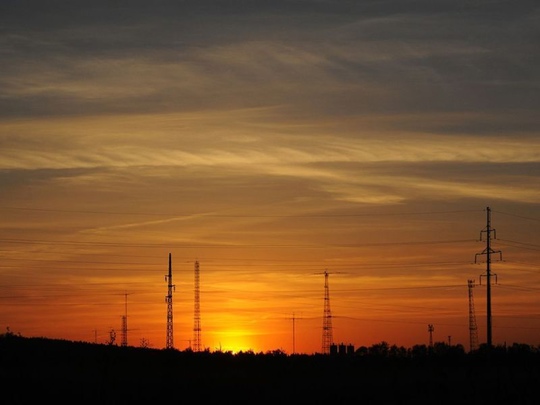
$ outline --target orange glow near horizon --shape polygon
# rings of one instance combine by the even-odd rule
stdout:
[[[285,246],[261,248],[262,255],[256,255],[258,246],[228,249],[208,246],[191,260],[184,250],[172,253],[173,279],[174,337],[175,347],[181,350],[193,347],[194,261],[200,261],[201,349],[213,351],[247,351],[262,352],[281,350],[287,353],[320,353],[322,341],[324,283],[323,271],[328,269],[334,342],[367,347],[382,341],[406,347],[427,343],[427,324],[434,324],[436,340],[469,346],[467,278],[477,278],[484,270],[482,264],[473,264],[474,253],[481,252],[483,244],[472,241],[456,243],[428,244],[427,249],[438,258],[422,258],[422,245],[412,245],[399,255],[403,245],[383,242],[353,248],[341,246],[319,249]],[[130,242],[82,242],[63,240],[52,245],[44,239],[31,243],[12,241],[10,272],[4,269],[4,279],[11,287],[10,304],[5,306],[3,317],[11,331],[27,336],[41,336],[104,343],[110,340],[110,332],[115,330],[117,345],[121,339],[121,322],[127,298],[128,344],[132,346],[146,345],[156,348],[165,347],[166,313],[166,284],[164,277],[168,270],[168,253],[165,247],[135,242],[141,246],[134,251]],[[535,304],[532,296],[517,297],[502,284],[493,286],[494,335],[499,343],[523,340],[533,344],[536,334],[527,334],[526,326],[520,324],[515,315],[535,317]],[[485,325],[485,288],[477,284],[474,293],[479,336],[481,341]],[[527,268],[516,270],[516,265],[503,262],[492,264],[501,273],[527,276]],[[274,252],[283,251],[286,258],[292,248],[297,252],[295,258],[279,259]],[[454,260],[465,250],[469,251],[468,260]],[[218,253],[204,253],[215,248]]]

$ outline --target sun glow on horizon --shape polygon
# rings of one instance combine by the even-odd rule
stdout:
[[[235,354],[241,352],[258,352],[262,351],[255,346],[252,337],[251,339],[252,332],[247,330],[239,329],[228,329],[215,333],[215,338],[218,342],[211,348],[213,351],[230,352]]]

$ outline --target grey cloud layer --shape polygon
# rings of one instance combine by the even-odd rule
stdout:
[[[37,180],[48,174],[100,178],[111,171],[145,167],[144,175],[152,176],[166,166],[204,172],[213,167],[235,177],[244,169],[255,175],[296,178],[312,184],[312,188],[352,201],[403,201],[411,188],[419,195],[488,196],[496,187],[483,179],[495,175],[506,192],[505,197],[538,202],[537,188],[526,189],[540,159],[538,142],[540,63],[537,41],[540,33],[540,6],[531,1],[202,1],[115,2],[96,1],[83,5],[65,1],[5,1],[0,7],[0,148],[0,169],[14,176],[5,182],[16,186],[15,178],[29,182],[27,171],[35,170]],[[401,185],[390,185],[399,173]],[[358,180],[359,173],[368,173],[369,179]]]
[[[112,7],[102,3],[82,7],[66,2],[8,2],[0,20],[5,28],[0,38],[2,95],[0,102],[4,116],[71,114],[176,110],[272,105],[287,102],[306,112],[333,114],[352,114],[371,111],[424,110],[454,111],[517,108],[533,109],[538,103],[538,53],[536,49],[539,13],[533,2],[460,2],[342,2],[302,1],[248,2],[171,2],[143,3]]]

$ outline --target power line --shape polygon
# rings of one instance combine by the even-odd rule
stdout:
[[[513,284],[499,284],[501,283],[497,284],[499,288],[518,289],[516,290],[527,291],[536,291],[540,290],[540,288],[530,287],[528,284],[526,287]]]
[[[509,213],[504,212],[500,211],[492,211],[501,214],[510,216],[523,219],[534,221],[540,221],[540,219],[538,218],[527,217],[525,216]]]
[[[154,267],[158,265],[154,263],[134,262],[102,262],[96,261],[74,260],[36,259],[30,259],[18,257],[14,258],[3,257],[2,260],[18,262],[13,264],[0,264],[0,268],[10,268],[17,269],[21,267],[19,262],[25,263],[24,269],[36,269],[45,270],[51,267],[38,267],[25,265],[31,262],[36,262],[41,263],[45,266],[54,265],[55,270],[59,264],[63,265],[68,264],[83,264],[129,266],[129,270],[138,271],[149,271],[149,267]],[[418,269],[426,267],[430,269],[441,267],[470,265],[470,262],[461,261],[451,262],[441,262],[437,261],[417,263],[419,262],[406,263],[364,262],[359,264],[352,260],[350,262],[344,263],[332,263],[333,267],[352,272],[373,269],[378,269],[413,268]],[[273,263],[275,260],[271,260],[244,258],[246,259],[235,259],[244,261],[248,263],[240,263],[241,268],[248,267],[254,267],[262,269],[293,269],[296,271],[304,269],[309,270],[315,267],[320,267],[320,261],[313,263],[307,260],[303,263],[290,263],[286,261],[283,263]],[[238,266],[238,263],[228,263],[229,258],[223,258],[221,263],[212,263],[207,267],[210,269],[230,268],[232,266]],[[123,271],[128,269],[113,267],[100,267],[85,267],[85,269],[106,270],[114,270]],[[131,267],[132,265],[145,266],[145,268],[137,268]],[[535,265],[534,263],[516,262],[528,265]],[[74,270],[81,270],[80,266],[76,268],[70,267]],[[71,268],[62,266],[62,270]],[[253,261],[258,263],[249,263]]]
[[[497,239],[499,243],[499,244],[514,247],[523,249],[539,251],[540,249],[540,245],[510,240],[502,239]],[[501,243],[501,241],[506,242],[508,243],[504,244],[506,243]],[[516,245],[520,245],[521,246],[516,246]]]
[[[368,243],[342,244],[326,244],[322,243],[318,244],[243,244],[239,243],[229,244],[193,244],[173,245],[174,248],[243,248],[247,247],[254,248],[319,248],[324,247],[347,248],[355,248],[381,246],[388,246],[392,245],[399,246],[422,245],[447,244],[471,242],[478,241],[474,239],[462,239],[460,240],[417,241],[405,242],[390,242]],[[0,242],[10,243],[31,244],[43,244],[87,246],[135,247],[148,248],[159,248],[170,247],[172,244],[158,243],[135,244],[114,242],[98,242],[90,241],[86,242],[78,241],[51,240],[29,239],[0,239]]]
[[[145,216],[161,216],[184,217],[202,216],[207,217],[238,218],[322,218],[327,217],[331,218],[338,217],[349,217],[382,216],[428,215],[434,215],[478,212],[478,209],[458,210],[436,211],[403,212],[389,213],[366,213],[344,214],[314,214],[292,215],[257,215],[235,214],[196,213],[181,214],[173,213],[128,212],[110,211],[86,210],[71,210],[59,209],[37,208],[24,207],[2,206],[0,209],[26,211],[47,212],[70,213],[93,214],[119,215],[122,216],[130,215]]]

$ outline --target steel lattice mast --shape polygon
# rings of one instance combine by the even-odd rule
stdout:
[[[324,300],[323,328],[322,345],[322,350],[323,354],[329,354],[331,345],[333,341],[332,320],[330,305],[329,288],[328,277],[328,273],[325,269],[324,276],[325,274],[325,282],[324,289],[325,287]]]
[[[475,286],[475,281],[471,279],[468,282],[469,311],[469,321],[470,343],[470,352],[477,350],[478,346],[478,336],[476,319],[474,303],[473,290]]]
[[[193,339],[193,350],[198,353],[201,349],[201,330],[200,307],[200,273],[199,262],[195,260],[194,269],[195,286],[194,289],[194,326],[193,330],[194,334]]]
[[[122,331],[121,346],[127,347],[128,345],[128,334],[127,313],[127,293],[125,293],[125,314],[122,318]]]
[[[172,296],[175,285],[172,284],[172,262],[171,253],[169,253],[169,264],[168,275],[165,276],[165,279],[168,283],[168,293],[165,299],[167,306],[167,326],[166,345],[166,349],[174,349],[173,336],[173,301]]]

